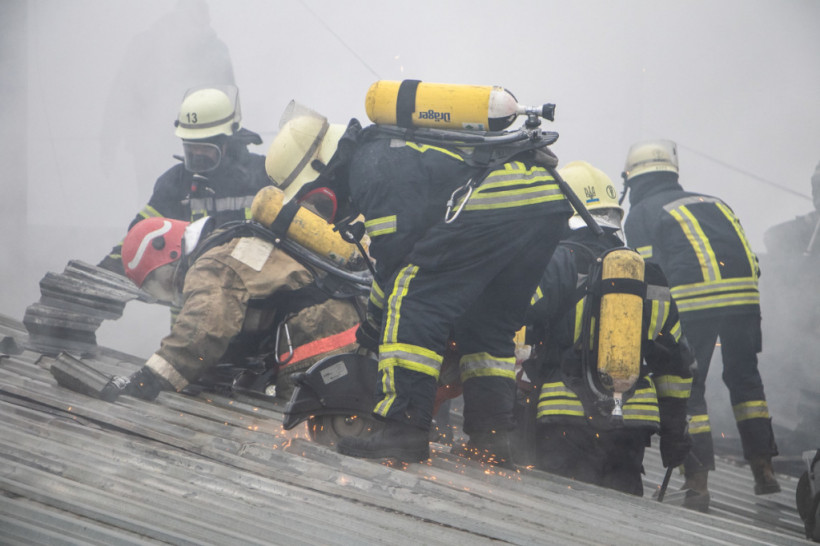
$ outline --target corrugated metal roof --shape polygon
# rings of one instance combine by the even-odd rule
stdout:
[[[285,434],[281,427],[283,404],[205,394],[194,396],[163,392],[155,403],[124,396],[112,404],[59,387],[47,369],[51,360],[30,349],[0,358],[0,528],[2,544],[414,544],[806,544],[794,503],[795,477],[780,476],[783,493],[758,497],[753,494],[750,470],[721,459],[709,479],[713,503],[710,515],[681,509],[680,476],[674,475],[665,502],[659,503],[650,496],[664,476],[657,449],[649,449],[645,460],[647,496],[639,498],[531,470],[500,471],[451,455],[447,447],[434,444],[430,462],[396,468],[377,462],[346,457],[310,441],[304,428]],[[90,361],[101,370],[123,374],[142,365],[132,356],[102,348]],[[28,344],[24,326],[0,315],[0,347],[7,353]]]

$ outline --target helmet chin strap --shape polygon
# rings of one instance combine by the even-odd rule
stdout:
[[[627,177],[627,173],[625,171],[620,174],[623,180],[623,189],[620,197],[618,203],[620,205],[622,205],[627,195],[629,189]]]

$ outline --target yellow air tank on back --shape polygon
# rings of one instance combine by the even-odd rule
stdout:
[[[519,114],[525,113],[525,107],[519,105],[513,94],[502,87],[431,83],[425,83],[414,80],[395,81],[381,80],[372,84],[366,96],[365,107],[368,118],[376,124],[447,129],[487,131],[502,131],[511,125]]]
[[[633,250],[624,248],[614,250],[606,254],[603,260],[602,271],[602,284],[603,294],[601,299],[598,338],[598,371],[611,379],[616,405],[612,415],[621,415],[622,394],[631,388],[639,378],[641,361],[641,336],[643,324],[643,297],[628,290],[619,289],[618,284],[626,282],[635,285],[644,281],[645,264],[643,258]]]
[[[320,256],[324,257],[341,266],[345,265],[360,255],[354,245],[347,242],[322,218],[308,209],[301,207],[296,214],[287,231],[287,235],[290,239]],[[275,186],[267,186],[257,193],[251,205],[251,213],[254,220],[270,228],[282,208],[284,201],[284,193]]]

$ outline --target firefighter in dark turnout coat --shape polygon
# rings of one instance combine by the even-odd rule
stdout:
[[[369,252],[376,262],[376,274],[371,293],[369,329],[379,356],[379,400],[373,412],[387,423],[384,429],[371,438],[343,438],[338,445],[340,452],[353,456],[374,458],[393,457],[409,462],[426,460],[429,456],[428,437],[438,377],[449,334],[453,333],[461,355],[460,366],[465,406],[464,429],[470,436],[470,447],[480,454],[495,455],[495,462],[510,461],[507,432],[514,427],[513,410],[515,397],[514,334],[521,326],[531,296],[572,210],[547,169],[538,162],[548,154],[525,152],[488,171],[469,166],[458,149],[431,145],[385,136],[377,125],[360,132],[344,173],[352,202],[364,218],[370,241]],[[268,153],[268,174],[274,180],[295,178],[291,169],[273,168],[294,149],[292,128],[310,123],[296,119],[285,125]],[[454,208],[464,205],[457,217],[445,221],[447,201],[455,190],[475,177],[476,187],[470,196],[464,192]],[[301,172],[324,167],[311,160],[314,151],[307,147],[305,157],[291,162]],[[305,141],[319,140],[318,153],[327,146],[319,126]],[[301,183],[314,180],[316,172]],[[350,122],[349,132],[359,124]]]
[[[627,243],[638,250],[646,260],[659,264],[667,277],[680,313],[683,332],[693,348],[697,365],[689,406],[689,432],[693,441],[692,453],[685,463],[687,498],[687,506],[706,511],[709,501],[707,483],[708,470],[714,470],[714,455],[710,424],[704,397],[705,382],[716,341],[720,336],[723,361],[723,379],[728,389],[745,456],[752,468],[757,495],[781,490],[772,470],[771,459],[777,452],[762,380],[758,370],[757,354],[761,351],[761,319],[758,288],[759,266],[738,218],[727,204],[719,198],[685,191],[678,182],[678,160],[676,146],[672,141],[651,141],[634,144],[628,154],[624,175],[625,191],[629,191],[631,207],[625,223]]]
[[[161,217],[192,222],[206,216],[213,217],[217,225],[250,218],[250,207],[254,197],[260,189],[270,184],[264,169],[264,156],[249,152],[248,145],[263,143],[259,135],[240,127],[241,115],[237,89],[231,86],[196,88],[188,91],[181,105],[175,133],[183,141],[184,161],[171,167],[157,179],[150,200],[131,222],[129,229],[145,218]],[[100,263],[102,267],[124,275],[121,257],[121,243],[118,243]]]
[[[594,235],[577,214],[570,219],[570,232],[559,245],[542,278],[528,314],[528,337],[535,346],[535,364],[540,385],[537,412],[536,466],[542,470],[642,496],[642,465],[645,447],[649,445],[652,434],[659,433],[663,466],[678,466],[689,452],[690,443],[686,431],[686,404],[692,384],[690,366],[694,359],[682,337],[677,309],[663,274],[657,264],[646,264],[644,279],[647,285],[640,328],[641,358],[640,375],[632,390],[625,393],[622,419],[613,420],[590,389],[585,378],[579,348],[581,343],[596,346],[594,329],[587,340],[583,341],[582,314],[593,280],[589,278],[594,263],[609,250],[623,247],[621,228],[623,209],[618,205],[614,186],[605,173],[585,162],[576,160],[559,171],[605,232],[603,236]]]

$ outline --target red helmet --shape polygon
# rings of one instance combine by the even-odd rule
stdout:
[[[140,288],[149,273],[162,266],[176,261],[182,254],[182,241],[185,230],[189,222],[159,217],[152,217],[141,221],[131,228],[123,241],[121,254],[125,272],[128,277]]]

